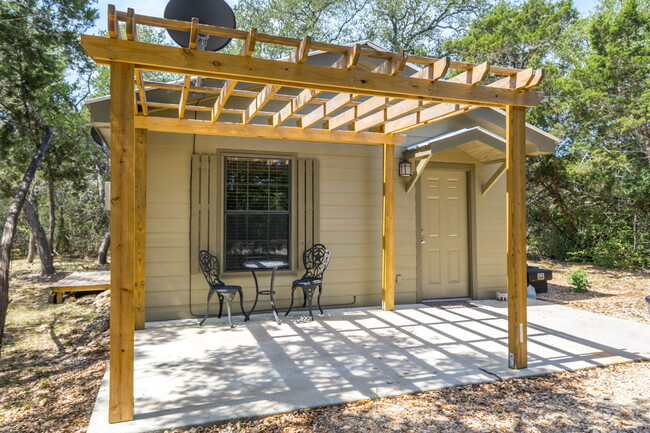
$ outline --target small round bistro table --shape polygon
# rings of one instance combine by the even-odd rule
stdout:
[[[277,323],[280,324],[280,319],[274,301],[274,290],[273,290],[275,274],[278,268],[285,268],[289,266],[288,262],[284,261],[268,260],[251,260],[243,263],[243,266],[251,271],[255,282],[256,294],[254,303],[248,314],[249,318],[254,311],[258,300],[259,295],[269,295],[273,314]],[[260,290],[256,273],[256,271],[268,271],[268,269],[272,271],[270,282],[268,290]]]

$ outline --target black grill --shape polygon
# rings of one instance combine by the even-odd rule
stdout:
[[[552,279],[552,270],[542,269],[537,267],[527,266],[527,283],[535,288],[536,293],[547,293],[548,291],[547,281]]]

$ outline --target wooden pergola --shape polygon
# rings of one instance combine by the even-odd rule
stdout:
[[[109,423],[133,420],[134,329],[144,329],[145,217],[147,131],[378,145],[383,146],[383,232],[382,309],[394,309],[394,196],[395,146],[404,142],[406,136],[400,133],[483,106],[505,107],[507,115],[506,142],[507,204],[508,239],[507,244],[509,367],[518,369],[527,367],[526,304],[525,174],[525,108],[538,105],[545,95],[532,90],[543,80],[543,70],[509,68],[452,61],[448,58],[434,58],[375,50],[360,45],[344,46],[314,41],[309,37],[297,39],[206,25],[194,17],[190,23],[118,11],[110,4],[108,11],[109,38],[81,35],[82,45],[92,60],[111,67],[110,143],[111,147],[111,238],[112,244],[111,291]],[[189,32],[189,47],[181,48],[137,42],[136,24]],[[201,51],[197,47],[198,34],[232,38],[244,41],[239,55]],[[293,53],[286,59],[274,60],[254,56],[256,44],[271,44],[291,47]],[[178,89],[181,98],[174,104],[147,101],[146,88]],[[185,78],[177,83],[150,82],[142,78],[145,70],[180,74]],[[339,58],[328,66],[305,63],[312,50],[337,54]],[[226,107],[230,96],[247,97],[250,101],[245,110]],[[198,105],[188,97],[197,93],[213,97],[209,105]],[[377,66],[371,69],[357,67],[360,58],[372,59]],[[201,85],[203,78],[223,80],[218,88]],[[283,108],[272,112],[264,108],[271,101],[283,101]],[[238,82],[255,83],[254,90],[235,88]],[[403,72],[407,62],[418,72],[406,77]],[[187,118],[187,112],[203,112],[202,120]],[[239,122],[221,121],[220,117],[236,114]],[[121,34],[119,22],[126,23],[126,36]]]

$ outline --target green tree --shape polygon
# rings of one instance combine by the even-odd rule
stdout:
[[[558,92],[556,111],[562,114],[563,125],[557,127],[565,141],[559,186],[565,196],[576,227],[574,240],[568,243],[568,253],[578,259],[591,260],[599,264],[617,266],[648,266],[647,252],[650,247],[647,233],[650,229],[650,203],[647,198],[650,194],[650,136],[648,129],[650,109],[650,3],[633,0],[620,2],[605,1],[595,13],[584,22],[581,28],[583,42],[572,54],[573,63],[566,76],[556,82]]]
[[[0,350],[3,336],[8,303],[9,271],[11,252],[19,215],[37,170],[51,142],[56,141],[57,123],[67,117],[65,113],[74,112],[74,85],[66,80],[66,73],[76,70],[80,72],[89,66],[80,46],[78,34],[92,24],[96,17],[96,11],[89,7],[88,0],[7,0],[0,3],[0,118],[2,122],[0,130],[0,155],[2,159],[2,171],[15,179],[22,178],[17,187],[11,189],[14,198],[9,208],[0,245]]]
[[[105,96],[110,94],[110,67],[103,65],[97,65],[93,63],[90,70],[87,78],[88,88],[88,98],[95,98]],[[160,45],[166,45],[177,46],[167,34],[166,29],[155,28],[146,26],[138,25],[136,33],[137,33],[138,41]],[[143,79],[152,81],[167,82],[174,81],[182,78],[183,76],[176,74],[153,71],[143,71]],[[126,32],[125,24],[121,23],[121,34],[125,36]],[[100,31],[99,36],[108,37],[108,31]]]
[[[364,40],[369,40],[391,51],[407,50],[411,54],[434,54],[440,51],[440,43],[447,33],[461,31],[477,13],[482,11],[486,1],[456,0],[319,0],[315,1],[299,0],[240,0],[234,8],[237,18],[238,27],[242,29],[256,27],[259,32],[270,33],[299,38],[311,34],[315,40],[335,43],[345,43]],[[290,50],[284,50],[262,45],[257,51],[263,56],[276,57],[287,54]],[[236,51],[240,44],[232,44],[227,50]]]
[[[448,54],[459,59],[472,62],[483,62],[488,61],[496,65],[517,68],[540,67],[555,63],[558,47],[565,43],[564,37],[568,28],[576,21],[578,14],[571,0],[554,1],[550,0],[528,0],[520,4],[500,0],[489,12],[473,21],[466,32],[443,43],[443,50]]]

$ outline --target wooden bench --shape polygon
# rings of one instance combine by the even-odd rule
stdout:
[[[81,272],[74,272],[48,287],[51,291],[49,302],[56,304],[62,303],[64,293],[69,292],[103,291],[110,289],[110,271],[85,271]]]

